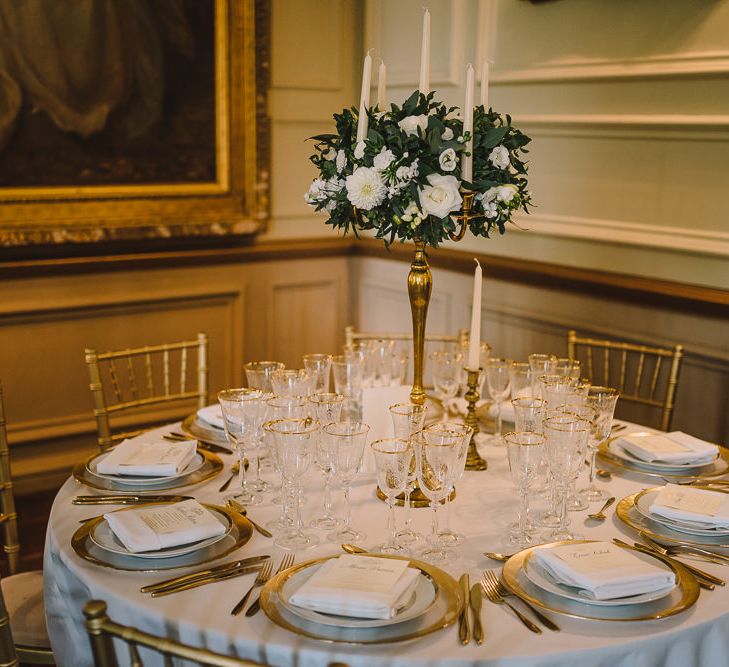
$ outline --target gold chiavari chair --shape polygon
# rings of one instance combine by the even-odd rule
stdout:
[[[208,667],[261,667],[262,663],[227,656],[204,649],[192,647],[167,638],[150,634],[129,626],[120,625],[111,620],[107,614],[107,604],[100,600],[91,600],[85,604],[84,611],[95,667],[119,667],[113,641],[114,637],[120,639],[129,646],[129,661],[132,667],[144,667],[139,652],[139,647],[145,647],[163,655],[165,667],[172,667],[174,656]]]
[[[99,447],[103,451],[122,440],[139,434],[143,429],[112,433],[110,418],[125,412],[133,412],[141,409],[196,399],[199,409],[207,404],[208,382],[207,353],[207,334],[199,333],[196,340],[156,345],[99,354],[93,349],[86,348],[85,356],[90,378],[90,388],[93,397]],[[189,368],[196,361],[197,383],[191,387],[188,380]],[[173,378],[174,370],[177,377],[177,383]],[[188,359],[194,355],[195,359]]]
[[[656,425],[664,432],[670,429],[684,348],[679,344],[670,349],[616,341],[596,339],[578,336],[573,329],[568,334],[568,358],[580,360],[583,374],[595,384],[614,387],[620,391],[620,400],[647,406],[661,413]]]
[[[9,459],[9,451],[2,386],[0,386],[0,521],[3,527],[3,549],[7,557],[7,564],[10,575],[0,580],[0,667],[18,665],[18,657],[23,663],[36,664],[55,664],[47,632],[43,599],[43,575],[41,571],[35,571],[18,573],[19,559],[19,546],[15,505]]]

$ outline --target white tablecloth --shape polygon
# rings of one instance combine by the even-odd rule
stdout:
[[[60,667],[85,667],[92,664],[81,611],[84,603],[93,597],[106,600],[113,620],[210,649],[279,666],[318,667],[340,660],[354,667],[405,667],[486,665],[584,667],[715,667],[729,663],[729,590],[719,588],[714,592],[702,592],[696,606],[677,617],[656,621],[629,623],[583,621],[554,616],[563,631],[535,635],[525,629],[507,608],[484,602],[483,616],[486,638],[484,645],[459,645],[456,625],[414,642],[375,647],[348,646],[323,643],[296,636],[270,622],[262,611],[252,618],[230,616],[229,611],[251,583],[254,575],[157,599],[139,593],[140,586],[184,571],[177,570],[168,575],[119,572],[94,566],[74,555],[69,542],[81,519],[104,512],[105,506],[71,506],[73,496],[90,491],[72,479],[63,486],[53,506],[48,527],[44,565],[46,611],[51,642]],[[515,517],[516,498],[510,479],[504,448],[486,446],[481,449],[490,464],[486,472],[466,472],[457,488],[458,496],[453,505],[452,526],[469,537],[459,549],[462,558],[449,570],[455,577],[468,570],[473,583],[484,569],[498,570],[501,565],[481,555],[484,550],[509,551],[503,540],[505,528]],[[363,546],[374,546],[385,539],[386,506],[374,497],[374,480],[360,480],[352,491],[353,523],[368,534]],[[609,540],[617,535],[631,542],[634,538],[610,511],[608,520],[600,526],[584,525],[586,512],[570,514],[574,524],[587,538]],[[645,479],[613,476],[611,482],[599,482],[619,499],[651,484]],[[272,547],[272,542],[256,533],[239,555],[271,553],[278,564],[283,552]],[[321,479],[313,472],[307,486],[306,521],[319,510]],[[202,502],[221,502],[220,477],[190,490]],[[296,555],[298,561],[338,553],[338,545],[324,544]],[[267,504],[249,509],[255,519],[263,523],[276,515],[278,508]],[[424,533],[429,529],[431,509],[415,510],[415,527]],[[703,563],[699,566],[719,576],[729,575],[729,569]],[[337,507],[341,510],[341,494],[334,490]]]

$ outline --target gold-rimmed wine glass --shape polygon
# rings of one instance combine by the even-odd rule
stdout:
[[[412,443],[404,439],[391,438],[377,440],[370,444],[374,455],[378,486],[385,496],[388,506],[388,539],[384,544],[376,547],[376,552],[391,553],[399,553],[403,551],[403,546],[397,542],[397,536],[394,507],[396,497],[402,493],[407,485],[410,465],[413,455]]]

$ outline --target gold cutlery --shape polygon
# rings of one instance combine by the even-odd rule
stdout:
[[[197,446],[198,448],[207,450],[211,452],[222,454],[232,454],[231,450],[219,445],[209,442],[198,441],[197,440]],[[189,436],[185,436],[175,432],[171,432],[171,433],[161,435],[163,439],[172,442],[187,442],[196,439]]]
[[[603,469],[597,468],[596,467],[595,472],[597,476],[602,478],[608,480],[612,478],[612,474],[610,471]]]
[[[281,561],[278,568],[274,574],[277,575],[289,568],[294,564],[295,554],[289,553],[284,556]],[[260,607],[260,594],[245,612],[246,617],[251,617],[259,611]]]
[[[494,575],[497,589],[500,594],[504,597],[514,597],[521,601],[537,618],[537,619],[549,629],[553,631],[559,632],[560,630],[559,626],[549,618],[543,614],[536,608],[528,602],[511,591],[503,584],[499,578]]]
[[[255,530],[265,537],[269,538],[273,537],[272,533],[249,517],[247,515],[247,511],[245,507],[233,499],[229,499],[226,503],[227,507],[247,518],[247,519],[253,526]]]
[[[342,544],[341,546],[342,550],[349,554],[356,554],[369,553],[364,549],[351,544]]]
[[[180,495],[156,494],[154,495],[100,495],[96,496],[92,495],[81,495],[76,497],[72,500],[72,504],[77,505],[94,505],[113,504],[124,505],[139,504],[159,502],[180,502],[186,500],[193,499],[193,496]]]
[[[604,513],[606,509],[614,503],[616,499],[615,497],[610,497],[604,504],[602,508],[596,513],[588,514],[588,518],[599,521],[604,521],[607,517]]]
[[[230,475],[224,483],[219,487],[218,492],[222,492],[226,491],[229,486],[239,472],[240,468],[240,464],[237,460],[231,467],[231,471]]]
[[[464,597],[464,604],[459,619],[459,639],[462,645],[466,645],[470,642],[471,634],[470,621],[468,613],[469,606],[468,602],[469,598],[469,577],[468,573],[464,573],[459,579],[459,583]]]
[[[528,629],[537,634],[541,634],[542,630],[529,619],[525,616],[501,595],[498,588],[498,581],[493,573],[489,571],[484,571],[480,583],[483,590],[487,598],[493,603],[499,605],[504,605],[508,606]]]
[[[614,424],[611,428],[611,433],[615,433],[619,432],[628,428],[629,427],[625,424]]]
[[[673,561],[681,565],[691,572],[701,587],[707,590],[715,590],[715,580],[719,579],[701,570],[660,552],[647,546],[637,543],[631,545],[617,538],[613,538],[613,543],[625,548],[635,550],[653,556],[661,556],[668,561]]]
[[[141,587],[140,592],[145,593],[149,593],[192,581],[199,578],[203,578],[252,565],[259,564],[271,558],[269,554],[264,555],[254,556],[222,564],[202,570],[174,577]]]
[[[691,556],[694,556],[715,564],[724,565],[729,565],[729,556],[711,551],[692,545],[681,544],[683,543],[667,546],[661,545],[643,531],[640,531],[640,537],[652,547],[659,550],[665,551],[667,555],[674,556],[680,553]]]
[[[483,591],[480,585],[477,583],[471,587],[470,594],[470,604],[473,614],[473,636],[477,644],[480,645],[483,643],[485,637],[481,620],[481,609],[483,597]]]
[[[505,554],[494,552],[486,551],[488,552],[483,552],[483,555],[492,560],[503,562],[505,562],[515,554]]]
[[[225,581],[259,571],[263,567],[259,564],[217,573],[208,577],[196,579],[176,586],[155,591],[150,594],[152,598],[161,597],[181,592],[209,584]],[[266,563],[270,563],[270,559],[262,566],[266,567]]]
[[[260,569],[253,583],[246,593],[233,608],[230,613],[233,615],[238,615],[245,606],[250,596],[255,588],[261,586],[267,582],[271,575],[273,566],[272,565],[272,561],[268,560]]]

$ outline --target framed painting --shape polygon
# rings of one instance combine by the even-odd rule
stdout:
[[[71,0],[25,0],[21,3],[0,3],[0,245],[6,247],[196,236],[251,235],[265,226],[268,201],[268,126],[266,118],[270,19],[269,0],[92,0],[81,3]]]

